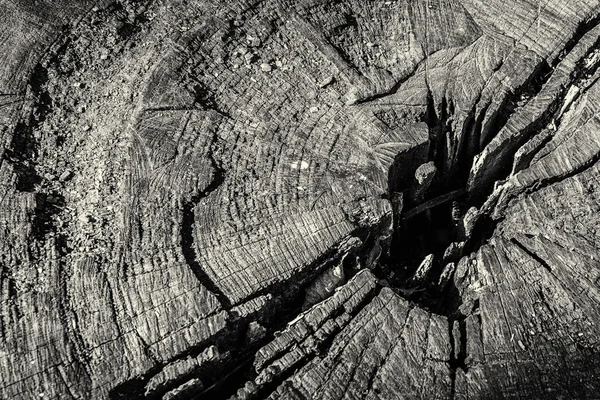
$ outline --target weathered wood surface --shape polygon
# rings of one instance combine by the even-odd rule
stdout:
[[[596,1],[365,0],[255,1],[54,1],[0,0],[0,310],[0,399],[105,398],[117,399],[248,398],[443,398],[600,398],[599,324],[600,320],[599,218],[600,102],[600,4]]]

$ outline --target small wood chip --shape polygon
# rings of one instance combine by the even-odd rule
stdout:
[[[59,180],[62,182],[69,180],[73,175],[72,171],[70,170],[66,170],[59,176]]]

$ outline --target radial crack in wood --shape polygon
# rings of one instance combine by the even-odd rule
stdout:
[[[0,398],[184,399],[189,398],[380,398],[596,398],[600,380],[597,334],[600,315],[597,215],[600,205],[599,43],[600,6],[596,0],[530,2],[463,0],[394,1],[180,0],[55,1],[1,0],[0,48],[4,56],[0,73]]]

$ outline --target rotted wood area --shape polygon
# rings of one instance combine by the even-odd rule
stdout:
[[[0,399],[408,399],[599,398],[600,271],[599,265],[600,157],[600,5],[597,1],[361,0],[248,0],[54,1],[0,0],[0,177]]]

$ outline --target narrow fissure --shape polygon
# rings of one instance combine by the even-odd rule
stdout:
[[[523,251],[530,257],[537,262],[544,268],[549,272],[552,272],[552,269],[548,263],[544,260],[537,254],[531,250],[526,246],[518,240],[515,238],[511,238],[510,241]]]
[[[213,171],[213,179],[204,190],[196,194],[188,201],[183,205],[182,214],[182,218],[180,234],[181,238],[181,248],[186,262],[198,280],[211,292],[216,296],[220,303],[225,309],[229,309],[231,306],[229,299],[221,290],[216,283],[214,283],[201,266],[199,262],[194,239],[195,207],[205,198],[213,192],[218,189],[225,179],[225,171],[215,161],[211,156]]]

